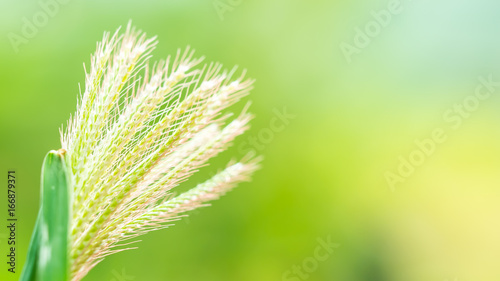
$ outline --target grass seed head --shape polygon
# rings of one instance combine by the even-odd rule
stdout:
[[[224,70],[221,64],[215,63],[199,66],[204,58],[196,58],[190,47],[149,67],[150,54],[157,44],[155,37],[150,38],[129,24],[122,35],[119,30],[112,35],[105,33],[95,52],[91,57],[90,68],[86,73],[84,90],[78,102],[77,111],[70,119],[66,128],[61,134],[61,140],[68,162],[73,189],[70,249],[72,281],[80,280],[107,255],[127,249],[117,247],[125,241],[153,230],[164,228],[171,222],[184,216],[186,212],[206,205],[208,201],[217,199],[240,182],[247,181],[258,167],[259,158],[247,157],[239,162],[230,162],[226,168],[208,180],[177,196],[173,192],[174,188],[206,164],[208,160],[227,148],[237,136],[245,132],[252,117],[246,110],[236,118],[228,122],[232,115],[221,112],[248,94],[252,87],[253,80],[245,78],[245,73],[235,78],[236,68]]]

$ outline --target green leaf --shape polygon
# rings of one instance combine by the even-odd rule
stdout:
[[[45,158],[42,169],[42,178],[41,195],[42,205],[41,218],[39,227],[40,235],[40,246],[38,252],[38,259],[36,276],[38,281],[67,281],[69,276],[68,249],[69,240],[70,212],[70,183],[65,160],[65,150],[50,151]]]
[[[28,250],[27,255],[26,261],[21,274],[19,281],[35,281],[36,275],[36,269],[38,256],[38,252],[40,239],[40,231],[39,231],[41,216],[41,209],[40,209],[35,225],[32,235]]]

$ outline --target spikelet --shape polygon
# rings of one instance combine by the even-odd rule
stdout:
[[[232,114],[222,114],[222,111],[248,94],[254,81],[245,78],[245,73],[235,78],[236,67],[229,71],[223,69],[221,64],[213,63],[198,67],[204,58],[194,58],[194,53],[189,48],[150,67],[148,61],[157,41],[132,27],[130,22],[124,33],[104,34],[103,41],[97,44],[97,51],[91,58],[90,70],[86,75],[84,92],[79,100],[76,112],[61,135],[62,146],[66,151],[73,189],[70,249],[71,280],[76,281],[81,279],[107,255],[124,250],[118,247],[130,239],[154,230],[166,227],[168,223],[178,219],[188,211],[205,205],[208,201],[217,199],[240,182],[249,180],[251,175],[258,167],[259,158],[245,157],[242,161],[229,163],[227,167],[207,181],[175,197],[173,189],[231,144],[235,137],[245,132],[252,117],[245,108],[239,116],[230,121]]]

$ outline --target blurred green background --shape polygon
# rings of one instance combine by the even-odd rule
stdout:
[[[263,167],[250,183],[243,184],[210,207],[198,210],[171,228],[151,233],[141,238],[138,249],[113,255],[97,266],[84,280],[109,281],[140,280],[268,281],[329,280],[356,281],[492,281],[500,278],[500,88],[496,83],[489,98],[474,101],[473,95],[480,85],[479,76],[500,82],[500,2],[483,0],[404,1],[334,0],[303,1],[283,0],[202,0],[98,1],[68,0],[12,1],[0,0],[0,133],[0,171],[4,176],[0,209],[1,226],[6,224],[7,169],[16,169],[18,181],[17,271],[21,269],[38,208],[40,167],[46,151],[60,147],[58,130],[75,109],[79,83],[84,83],[83,62],[87,63],[104,31],[112,31],[132,19],[135,26],[160,39],[153,58],[160,59],[189,44],[210,61],[219,61],[230,67],[237,64],[257,81],[250,97],[255,118],[250,132],[238,139],[236,146],[216,159],[208,169],[196,175],[190,183],[198,183],[233,156],[242,157],[238,145],[253,137],[260,141],[252,147],[265,156]],[[7,229],[0,227],[0,280],[17,280],[18,276],[6,271]],[[323,261],[313,260],[319,238],[341,244]],[[295,116],[282,129],[273,131],[271,121],[283,110]],[[36,31],[23,41],[12,41],[13,35],[22,36],[26,21],[35,23]],[[414,155],[413,174],[402,177],[397,168]],[[446,134],[446,142],[431,144],[427,141],[438,128]],[[391,188],[386,178],[389,172],[403,179]],[[432,152],[427,157],[417,144],[423,141]],[[467,112],[456,113],[463,101],[467,101]],[[460,125],[445,118],[451,109],[455,118]],[[293,273],[294,265],[301,268],[303,274]]]

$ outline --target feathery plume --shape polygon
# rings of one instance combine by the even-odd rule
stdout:
[[[151,52],[158,42],[132,27],[129,23],[124,33],[105,34],[91,58],[90,69],[86,74],[84,91],[79,100],[76,113],[70,119],[67,127],[61,134],[62,145],[65,150],[73,187],[70,238],[71,280],[78,281],[106,256],[125,249],[120,248],[126,241],[154,230],[164,228],[190,211],[220,197],[240,182],[249,180],[254,171],[258,169],[260,158],[246,157],[239,162],[231,161],[227,167],[205,182],[179,195],[174,194],[173,189],[231,144],[235,137],[245,132],[252,117],[245,108],[239,116],[230,121],[231,115],[221,112],[248,94],[252,87],[253,80],[245,78],[245,72],[235,78],[236,68],[224,71],[221,64],[213,63],[198,67],[204,58],[194,58],[194,52],[188,48],[183,53],[179,50],[174,58],[170,57],[151,66],[148,63]]]

